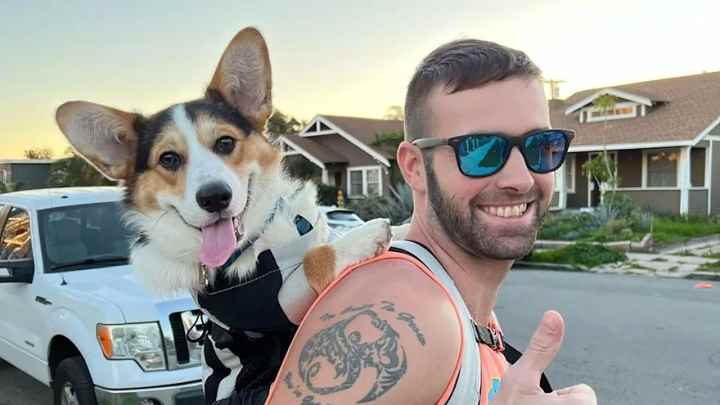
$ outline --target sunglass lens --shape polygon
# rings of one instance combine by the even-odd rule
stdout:
[[[534,134],[526,138],[524,146],[525,152],[525,156],[529,168],[534,171],[540,173],[547,173],[555,170],[561,165],[564,160],[568,142],[566,134],[562,132],[549,130]]]
[[[463,139],[458,146],[458,155],[461,171],[468,176],[479,177],[488,176],[493,174],[502,166],[508,145],[507,141],[500,137],[489,135],[478,135],[476,136],[468,136]]]

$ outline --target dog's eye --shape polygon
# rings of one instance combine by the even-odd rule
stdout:
[[[215,153],[223,155],[227,155],[231,153],[234,149],[236,144],[236,140],[229,136],[223,136],[218,138],[215,143],[213,149]]]
[[[164,168],[170,171],[174,171],[178,170],[182,163],[182,158],[175,152],[166,152],[160,155],[159,164]]]

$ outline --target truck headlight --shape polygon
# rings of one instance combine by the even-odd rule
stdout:
[[[105,357],[112,360],[126,359],[135,360],[144,371],[166,370],[166,365],[160,328],[157,322],[145,323],[114,325],[98,324],[96,329],[97,337]]]

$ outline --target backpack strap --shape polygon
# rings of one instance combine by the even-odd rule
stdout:
[[[505,349],[502,353],[510,364],[515,364],[519,360],[522,355],[522,353],[516,349],[506,341],[503,341]],[[542,373],[540,381],[540,388],[546,393],[551,393],[553,390],[545,374],[546,373]]]

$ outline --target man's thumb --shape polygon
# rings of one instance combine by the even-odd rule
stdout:
[[[538,327],[534,333],[525,352],[516,364],[517,367],[527,372],[534,376],[537,375],[538,381],[541,373],[550,365],[560,348],[564,334],[564,321],[561,315],[555,311],[546,311]]]

